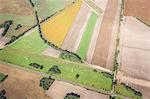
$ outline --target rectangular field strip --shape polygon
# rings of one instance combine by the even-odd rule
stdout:
[[[84,60],[86,59],[87,54],[88,50],[92,35],[94,29],[97,19],[98,15],[94,12],[92,12],[92,13],[89,20],[83,35],[82,39],[80,43],[80,45],[76,53]]]

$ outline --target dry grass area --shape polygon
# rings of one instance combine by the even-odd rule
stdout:
[[[150,0],[125,0],[125,6],[124,15],[127,16],[134,16],[139,18],[145,22],[146,23],[150,25]]]
[[[93,55],[92,64],[98,65],[103,67],[111,69],[113,67],[106,67],[107,61],[109,55],[108,55],[109,53],[110,43],[112,39],[112,34],[114,22],[117,10],[118,4],[118,0],[109,0],[106,7],[104,14],[104,18],[103,18],[100,30],[97,41],[94,53]]]
[[[7,14],[5,13],[20,15],[32,15],[33,13],[33,11],[31,7],[27,2],[26,0],[0,0],[0,5],[1,3],[0,8],[0,13],[4,13]]]
[[[6,74],[8,74],[8,78],[3,82],[0,85],[0,89],[5,89],[6,91],[6,95],[8,98],[9,99],[51,99],[50,97],[46,96],[42,88],[39,87],[39,82],[42,77],[41,75],[30,72],[25,71],[25,70],[18,69],[13,67],[2,64],[0,64],[0,72]]]
[[[65,95],[68,93],[72,92],[76,93],[80,95],[80,99],[108,99],[110,98],[106,95],[105,95],[95,92],[88,90],[87,90],[84,88],[70,84],[65,82],[59,81],[53,81],[55,82],[51,85],[50,89],[45,93],[50,96],[54,99],[64,99]]]
[[[57,57],[58,58],[61,52],[58,52],[60,51],[53,49],[55,48],[50,47],[48,48],[47,48],[41,53],[44,55],[48,56]]]

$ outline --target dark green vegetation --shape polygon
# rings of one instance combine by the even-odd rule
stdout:
[[[39,69],[43,69],[43,65],[40,65],[36,63],[30,63],[29,65],[34,68]]]
[[[81,59],[85,60],[86,58],[90,43],[93,32],[97,19],[98,15],[97,14],[93,12],[91,15],[85,30],[81,41],[80,44],[79,48],[76,53],[77,53],[77,56],[78,54],[81,58]]]
[[[48,90],[50,86],[51,86],[54,81],[55,80],[50,77],[49,78],[43,77],[40,81],[40,87],[44,88],[42,89],[44,90]]]
[[[4,90],[0,90],[0,99],[6,99],[7,98],[5,94],[6,94],[6,91]]]
[[[73,53],[68,51],[64,51],[60,54],[60,58],[71,61],[81,63],[83,63],[80,57]]]
[[[5,75],[1,73],[0,74],[0,83],[4,81],[8,76],[9,75]]]
[[[142,93],[139,92],[135,90],[130,87],[125,85],[126,84],[120,83],[122,84],[117,84],[115,87],[115,91],[116,93],[121,95],[124,96],[129,97],[133,99],[142,99]]]
[[[4,30],[2,34],[0,35],[5,36],[8,30],[12,24],[14,22],[12,20],[8,20],[6,21],[2,24],[1,23],[0,28],[4,28]]]
[[[48,73],[55,74],[61,74],[61,70],[59,69],[57,65],[54,65],[53,67],[49,69]]]
[[[72,93],[67,93],[67,95],[63,98],[66,99],[80,99],[80,95],[79,95],[75,93],[71,92]]]

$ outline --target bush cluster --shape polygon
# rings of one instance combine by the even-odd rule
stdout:
[[[60,53],[60,58],[64,59],[75,62],[83,63],[81,58],[76,54],[72,52],[70,52],[66,50],[64,51],[62,51],[61,55]]]
[[[40,65],[36,63],[31,63],[28,65],[37,69],[43,69],[43,65]]]
[[[12,20],[9,20],[5,21],[2,25],[1,23],[0,28],[4,28],[4,30],[2,34],[2,36],[5,36],[8,30],[13,23],[13,21]]]
[[[48,79],[47,77],[43,77],[40,81],[40,87],[44,88],[42,89],[44,90],[48,90],[50,86],[51,86],[54,81],[55,80],[50,77]]]
[[[63,98],[66,99],[79,99],[80,97],[81,96],[75,93],[71,92],[72,93],[67,93],[67,95]]]
[[[6,99],[7,98],[5,94],[6,94],[6,91],[5,90],[1,90],[0,93],[0,99]]]
[[[61,70],[59,69],[57,65],[54,65],[53,67],[49,69],[48,73],[55,74],[61,74]]]

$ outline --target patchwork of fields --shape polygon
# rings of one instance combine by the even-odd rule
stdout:
[[[73,4],[64,9],[64,10],[57,15],[48,20],[41,25],[42,31],[45,38],[49,41],[60,47],[62,45],[63,41],[71,26],[73,22],[74,21],[77,14],[80,9],[82,3],[81,0],[76,0],[78,1]]]

